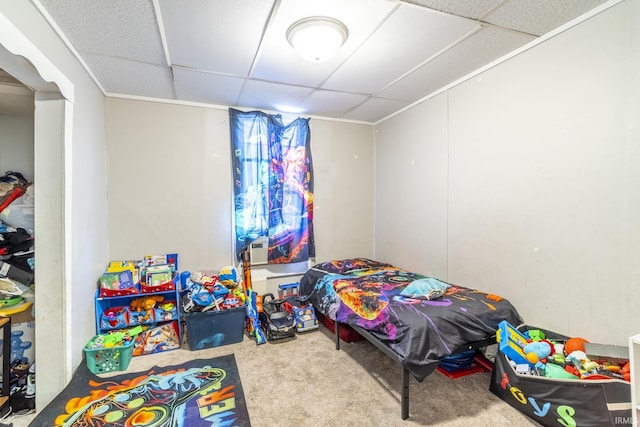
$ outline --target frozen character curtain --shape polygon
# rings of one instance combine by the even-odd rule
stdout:
[[[268,262],[274,264],[301,262],[315,256],[315,250],[312,221],[313,189],[313,178],[310,142],[309,119],[299,118],[287,125],[283,124],[281,115],[271,115],[259,111],[245,112],[229,109],[234,187],[235,241],[236,255],[238,260],[243,249],[257,237],[265,236],[269,239]]]

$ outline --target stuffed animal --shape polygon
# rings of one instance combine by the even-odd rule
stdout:
[[[546,340],[541,340],[528,343],[523,347],[523,351],[527,360],[534,366],[538,368],[544,368],[546,362],[546,358],[553,354],[554,350],[553,344]]]
[[[232,266],[226,266],[222,267],[218,274],[218,279],[220,283],[229,289],[233,290],[238,287],[238,275],[236,269]]]

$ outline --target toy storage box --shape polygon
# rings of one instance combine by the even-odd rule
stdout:
[[[244,336],[246,313],[246,304],[240,307],[221,310],[213,310],[202,312],[184,313],[183,317],[186,323],[186,336],[188,345],[190,350],[198,350],[206,348],[216,347],[241,342]]]
[[[510,346],[505,343],[497,353],[490,385],[490,391],[512,406],[544,426],[577,426],[584,427],[627,426],[631,425],[631,390],[630,383],[619,379],[602,380],[558,379],[529,375],[518,374],[509,363],[505,353],[509,353]],[[539,328],[526,326],[520,330],[541,329],[549,339],[562,341],[567,339],[566,336]]]
[[[84,350],[87,366],[92,373],[97,374],[126,370],[132,358],[133,348],[133,342],[130,341],[120,346],[93,348],[93,344],[100,335],[96,335],[90,340],[84,348]]]

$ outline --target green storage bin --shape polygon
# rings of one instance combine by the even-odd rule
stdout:
[[[88,369],[95,374],[126,370],[132,358],[133,352],[133,339],[120,346],[106,347],[100,347],[96,346],[96,341],[100,340],[101,335],[96,335],[90,340],[84,348],[85,357]]]

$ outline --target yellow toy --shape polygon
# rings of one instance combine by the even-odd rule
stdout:
[[[139,312],[145,312],[144,321],[148,320],[152,314],[152,310],[157,303],[164,301],[164,297],[157,295],[152,295],[150,296],[139,297],[132,300],[130,304],[132,310]]]

